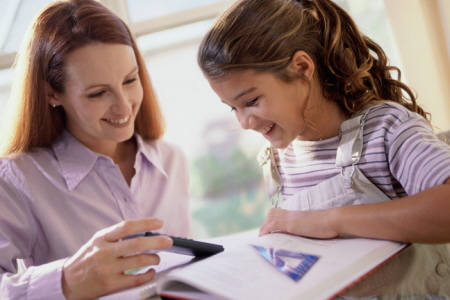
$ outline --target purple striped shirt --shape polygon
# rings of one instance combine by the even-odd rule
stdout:
[[[357,166],[367,178],[392,199],[412,195],[431,187],[444,183],[446,179],[450,177],[450,146],[438,138],[424,118],[393,101],[373,106],[366,117],[363,133],[364,142],[362,156]],[[340,169],[335,167],[337,149],[341,138],[337,136],[326,140],[318,141],[294,141],[285,149],[274,149],[275,159],[283,181],[283,198],[285,199],[302,190],[311,187],[340,173]]]

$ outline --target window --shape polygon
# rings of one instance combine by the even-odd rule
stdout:
[[[131,30],[135,33],[167,121],[167,139],[180,145],[184,149],[190,164],[192,200],[191,204],[195,238],[205,238],[224,235],[259,227],[263,221],[270,206],[263,186],[261,170],[256,160],[256,154],[266,142],[258,133],[242,130],[234,116],[212,91],[198,68],[196,61],[197,50],[202,37],[218,14],[235,1],[233,0],[102,0],[105,4],[129,22]],[[5,9],[0,12],[1,27],[0,72],[0,117],[9,95],[12,71],[9,69],[13,62],[15,52],[32,17],[50,0],[0,0]],[[352,14],[365,33],[382,45],[393,63],[397,65],[395,49],[386,19],[383,0],[364,1],[356,0],[335,0]]]
[[[138,41],[145,58],[167,120],[167,139],[174,141],[183,147],[190,162],[192,201],[192,212],[195,238],[204,238],[229,234],[236,232],[259,227],[264,220],[270,206],[266,195],[260,167],[255,157],[265,143],[261,135],[254,132],[242,130],[235,117],[213,92],[197,66],[196,59],[197,50],[202,37],[214,20],[210,19],[139,37]],[[384,2],[380,0],[370,2],[353,0],[339,0],[339,4],[352,13],[362,25],[365,33],[378,42],[382,41],[394,51],[389,29],[384,12]],[[128,1],[129,5],[134,1]]]
[[[127,0],[127,5],[130,23],[134,23],[168,15],[180,12],[183,12],[191,9],[204,7],[210,4],[224,2],[220,0],[196,0],[192,1],[180,0],[154,0],[150,1],[146,0]]]
[[[260,168],[256,160],[256,154],[266,141],[258,134],[242,130],[234,115],[227,106],[223,104],[210,88],[197,65],[196,56],[202,34],[183,41],[181,37],[185,37],[184,31],[189,28],[178,28],[173,30],[139,38],[138,41],[142,50],[157,93],[167,121],[167,133],[166,138],[180,145],[186,153],[190,162],[193,224],[195,237],[200,238],[223,235],[242,230],[258,227],[264,219],[268,206]],[[164,37],[161,41],[172,35],[178,42],[177,46],[162,46],[160,51],[151,46],[157,44],[160,34]],[[185,26],[197,30],[201,33],[205,33],[211,21],[205,21]],[[148,51],[145,44],[149,45]],[[176,38],[179,33],[180,38]]]

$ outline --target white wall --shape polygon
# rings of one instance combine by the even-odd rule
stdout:
[[[450,0],[384,0],[389,21],[393,31],[402,63],[406,83],[418,92],[418,103],[432,114],[432,124],[442,131],[450,130],[450,49],[447,48],[450,43],[449,33],[450,15]]]

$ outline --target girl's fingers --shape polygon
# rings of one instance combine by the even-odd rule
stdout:
[[[266,220],[263,223],[260,228],[259,237],[273,232],[280,232],[293,233],[288,230],[292,227],[291,223],[295,221],[295,217],[293,220],[292,216],[296,214],[296,212],[283,209],[279,208],[271,208],[268,213]]]

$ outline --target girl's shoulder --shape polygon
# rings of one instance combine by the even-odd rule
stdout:
[[[418,117],[423,118],[418,114],[411,111],[402,105],[398,103],[391,101],[387,101],[382,103],[376,104],[368,108],[367,118],[380,118],[394,120],[402,122],[408,121],[412,118],[416,118]]]
[[[388,128],[392,130],[403,125],[403,124],[408,123],[421,124],[421,126],[430,127],[426,119],[419,114],[415,112],[411,111],[402,105],[391,101],[387,101],[382,103],[374,105],[368,108],[368,111],[365,119],[365,123],[367,127],[371,128],[375,127],[382,128]]]

